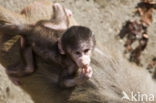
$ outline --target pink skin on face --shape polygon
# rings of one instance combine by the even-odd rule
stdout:
[[[89,43],[82,43],[80,47],[81,48],[73,51],[70,52],[72,52],[71,56],[75,62],[78,66],[79,67],[81,68],[81,75],[84,75],[87,79],[88,77],[88,79],[92,77],[93,72],[91,67],[90,66],[91,58],[90,60],[92,49],[91,47],[93,46],[87,44],[91,44]]]
[[[79,50],[76,50],[72,52],[72,57],[74,61],[75,61],[78,66],[78,67],[82,68],[89,65],[91,61],[90,58],[91,54],[91,50],[93,49],[89,48],[91,47],[85,46]]]

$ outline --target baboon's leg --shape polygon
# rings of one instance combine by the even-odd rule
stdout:
[[[21,44],[20,42],[21,46],[21,49],[20,54],[21,52],[21,56],[22,62],[21,60],[20,64],[18,64],[15,66],[7,69],[8,74],[12,76],[24,76],[30,74],[34,72],[34,66],[35,68],[34,63],[34,61],[33,54],[31,46],[27,45],[24,40],[22,36],[21,38]]]
[[[17,24],[26,23],[25,17],[21,15],[16,13],[4,8],[5,7],[0,6],[0,23],[10,23]]]
[[[28,23],[33,24],[35,24],[37,21],[42,20],[49,20],[53,14],[53,12],[52,7],[53,3],[49,1],[35,1],[35,2],[30,4],[24,8],[21,12],[21,15],[25,16],[25,17],[28,22]]]
[[[21,37],[21,56],[26,66],[25,68],[25,72],[28,73],[32,73],[34,70],[34,60],[33,56],[32,47],[26,44],[24,39],[25,38]]]

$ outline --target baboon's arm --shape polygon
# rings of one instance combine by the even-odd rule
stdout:
[[[16,35],[19,34],[20,35],[24,35],[29,34],[28,31],[29,33],[32,28],[32,25],[22,24],[3,24],[5,25],[0,25],[0,32],[4,33],[8,33]]]

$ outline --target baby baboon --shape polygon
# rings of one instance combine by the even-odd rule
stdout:
[[[52,39],[55,39],[59,37],[61,33],[63,33],[69,26],[69,22],[66,11],[65,11],[64,7],[57,3],[53,5],[53,15],[51,19],[49,20],[41,20],[34,25],[31,25],[27,26],[23,24],[24,25],[17,24],[18,26],[14,28],[11,27],[15,27],[13,25],[9,24],[3,25],[1,29],[1,31],[5,31],[2,33],[7,33],[11,34],[9,33],[11,32],[7,31],[7,26],[8,28],[8,30],[13,30],[12,34],[15,34],[21,32],[27,32],[27,33],[31,31],[31,27],[35,27],[36,31],[41,32],[39,33],[42,34],[42,28],[40,31],[40,28],[45,27],[45,30],[49,28],[53,31],[51,31],[53,37]],[[26,65],[27,64],[28,64],[25,69],[25,71],[24,71],[20,69],[20,71],[8,70],[9,72],[9,74],[16,74],[17,77],[17,73],[20,77],[20,75],[24,75],[28,73],[28,74],[34,71],[34,65],[33,61],[31,61],[33,58],[32,51],[31,53],[31,48],[28,47],[29,44],[27,42],[24,36],[22,36],[21,37],[21,54],[22,54],[21,56],[24,60]],[[22,67],[22,63],[21,65],[18,65],[17,68],[21,68]],[[38,36],[36,39],[40,39]],[[40,35],[41,37],[42,39],[42,36]],[[52,41],[56,42],[54,40]],[[22,35],[22,33],[20,34]],[[44,30],[43,31],[44,33]]]
[[[91,77],[92,75],[92,68],[89,66],[91,53],[93,49],[95,44],[95,40],[94,36],[89,28],[81,26],[74,26],[68,29],[68,19],[66,15],[66,12],[61,12],[65,10],[63,7],[58,4],[54,4],[54,13],[56,12],[55,11],[59,10],[52,19],[48,21],[46,20],[42,20],[38,22],[34,25],[21,24],[15,25],[17,24],[6,24],[0,27],[1,32],[6,33],[20,34],[22,36],[21,43],[21,48],[22,46],[21,52],[23,59],[24,63],[18,67],[20,68],[25,67],[24,70],[19,69],[21,70],[16,71],[8,70],[9,75],[21,76],[29,74],[33,72],[34,70],[34,64],[33,53],[34,53],[39,56],[45,60],[55,63],[57,67],[62,68],[62,72],[60,78],[60,86],[65,87],[72,87],[85,81]],[[76,75],[77,71],[78,72],[79,68],[82,68],[80,73]],[[65,32],[66,28],[68,30]]]
[[[89,28],[81,26],[74,26],[68,29],[65,33],[61,34],[62,31],[57,31],[53,29],[45,27],[44,22],[40,22],[35,25],[5,25],[0,28],[1,31],[6,32],[15,32],[16,34],[20,34],[24,39],[24,45],[22,45],[22,49],[21,53],[24,60],[24,64],[25,68],[26,69],[15,72],[17,71],[7,71],[11,73],[9,74],[20,76],[26,75],[31,73],[34,71],[34,67],[33,52],[42,58],[49,61],[54,63],[60,68],[62,68],[62,72],[60,78],[60,85],[63,87],[72,87],[88,79],[92,76],[92,68],[89,66],[90,62],[90,57],[95,44],[95,40],[93,35]],[[76,76],[76,74],[80,67],[81,69],[81,73]]]

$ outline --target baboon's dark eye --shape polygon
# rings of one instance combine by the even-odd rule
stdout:
[[[84,53],[88,53],[89,49],[85,49],[87,50],[84,50]]]
[[[78,52],[75,52],[76,55],[80,55],[81,53],[77,51]]]

